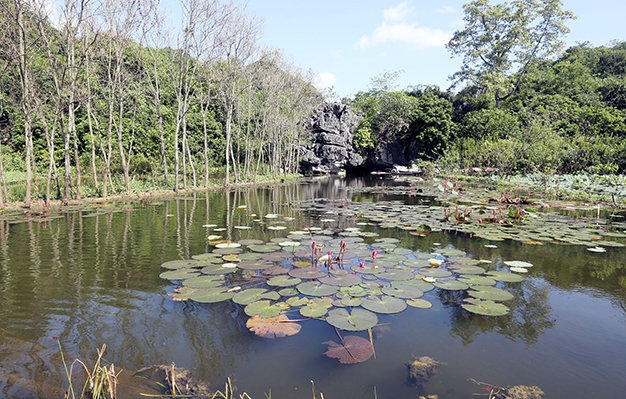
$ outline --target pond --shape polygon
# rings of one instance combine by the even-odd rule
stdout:
[[[508,213],[509,203],[485,202],[486,190],[478,190],[472,206],[451,183],[374,177],[314,179],[270,187],[250,187],[224,192],[197,193],[175,198],[70,210],[58,217],[18,222],[5,215],[0,224],[0,397],[50,397],[64,387],[57,338],[67,358],[95,358],[97,348],[106,343],[106,360],[128,370],[173,362],[220,389],[227,378],[253,398],[312,398],[311,379],[325,398],[394,398],[436,394],[441,398],[467,398],[489,392],[469,379],[501,386],[537,385],[551,398],[621,397],[626,390],[626,242],[622,215],[583,209],[528,212],[515,224],[496,222],[499,207]],[[298,323],[280,323],[279,331],[301,329],[293,336],[271,339],[255,335],[246,325],[253,314],[268,316],[281,311]],[[436,374],[419,384],[409,380],[407,363],[425,355],[439,362]],[[326,353],[350,362],[363,361],[345,365]],[[192,259],[192,264],[171,261]]]

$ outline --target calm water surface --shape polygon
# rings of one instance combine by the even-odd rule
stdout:
[[[374,330],[376,357],[358,365],[342,365],[322,355],[326,348],[323,342],[337,339],[334,329],[323,321],[304,321],[302,331],[293,337],[271,340],[256,337],[247,330],[243,307],[230,301],[216,304],[173,302],[169,296],[177,285],[159,278],[161,263],[210,251],[205,223],[231,228],[221,234],[230,239],[284,237],[287,231],[323,224],[289,205],[296,200],[314,198],[342,198],[353,195],[345,188],[372,183],[366,179],[328,179],[315,182],[196,194],[159,203],[121,204],[114,210],[70,212],[50,221],[13,224],[0,220],[0,397],[52,397],[65,385],[59,370],[58,337],[68,358],[94,358],[96,349],[106,342],[106,360],[133,371],[148,365],[176,363],[220,388],[228,376],[240,392],[246,391],[256,399],[270,392],[273,398],[311,398],[310,379],[326,398],[375,398],[410,398],[423,394],[438,394],[440,398],[471,398],[473,393],[486,393],[467,378],[501,385],[538,385],[549,398],[623,398],[626,387],[626,248],[608,248],[605,254],[589,253],[584,246],[534,246],[506,240],[495,249],[484,248],[487,241],[453,233],[434,233],[427,237],[413,237],[405,231],[367,227],[383,235],[401,238],[400,246],[432,252],[435,243],[464,250],[474,257],[498,262],[515,259],[531,261],[534,265],[525,281],[506,286],[516,297],[511,303],[511,314],[503,317],[484,317],[470,314],[459,307],[459,293],[436,289],[423,295],[435,305],[427,310],[410,308],[396,315],[378,316],[382,325]],[[421,388],[408,382],[406,362],[425,354],[444,363],[437,375]],[[292,217],[286,231],[232,229],[237,225],[254,225],[249,214],[275,213]],[[329,227],[354,227],[354,222],[338,218]],[[412,203],[431,204],[431,198],[411,198]],[[244,203],[248,210],[235,209]]]

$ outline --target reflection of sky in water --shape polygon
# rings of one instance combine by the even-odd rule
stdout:
[[[242,307],[231,302],[205,305],[173,301],[167,296],[176,286],[158,278],[161,262],[208,251],[206,236],[213,232],[203,224],[231,225],[255,225],[248,213],[263,215],[274,213],[296,217],[286,224],[290,230],[318,223],[287,205],[300,198],[343,198],[352,196],[344,179],[320,179],[309,185],[286,185],[277,190],[253,189],[232,193],[227,202],[221,193],[211,193],[207,203],[204,194],[132,211],[85,217],[92,212],[70,214],[46,224],[0,224],[0,328],[35,344],[28,346],[32,358],[41,357],[45,364],[53,363],[56,343],[49,337],[60,336],[67,354],[94,357],[96,348],[107,343],[106,359],[121,367],[137,369],[147,365],[176,363],[221,388],[226,377],[232,377],[234,385],[258,398],[271,389],[273,397],[310,397],[310,379],[326,397],[372,398],[375,386],[379,397],[413,397],[418,393],[437,393],[442,398],[466,397],[481,390],[466,380],[470,377],[499,385],[539,385],[550,398],[618,397],[626,388],[624,379],[626,338],[624,271],[624,249],[609,249],[605,255],[592,254],[579,246],[529,246],[507,241],[498,243],[498,249],[485,249],[483,240],[470,240],[466,235],[437,233],[418,238],[405,231],[378,230],[382,236],[398,237],[401,245],[429,252],[437,241],[499,264],[504,260],[531,260],[535,265],[529,279],[519,284],[499,284],[516,295],[509,315],[493,319],[469,314],[458,307],[462,297],[458,292],[430,291],[423,296],[435,305],[427,310],[409,308],[401,314],[378,317],[382,325],[375,333],[376,359],[347,367],[323,356],[326,341],[339,340],[333,329],[323,321],[304,321],[302,330],[297,336],[274,340],[259,339],[247,331]],[[413,356],[431,356],[445,363],[423,390],[408,384],[406,364]],[[0,376],[13,372],[42,379],[32,360],[10,361],[13,342],[5,338],[0,351]],[[232,229],[218,233],[235,240],[260,236],[259,231]],[[265,237],[284,237],[288,231],[266,231]],[[330,227],[354,225],[341,216]],[[4,394],[12,392],[5,376],[0,381]],[[351,186],[367,185],[367,179],[349,181]],[[248,210],[235,209],[245,203]]]

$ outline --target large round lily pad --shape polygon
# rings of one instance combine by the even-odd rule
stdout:
[[[279,315],[281,311],[289,307],[286,303],[279,303],[271,305],[269,300],[258,300],[260,301],[253,302],[249,304],[244,308],[244,312],[248,315],[252,317],[253,316],[258,315],[262,318],[266,318],[275,317]]]
[[[432,303],[424,299],[418,298],[416,299],[410,299],[406,301],[408,305],[413,307],[425,309],[430,308],[432,307]]]
[[[332,341],[323,342],[329,347],[324,354],[328,357],[338,359],[341,364],[352,364],[364,362],[372,356],[373,352],[373,348],[371,342],[365,338],[353,335],[346,335],[340,343]]]
[[[526,268],[533,267],[533,264],[523,261],[504,261],[503,263],[508,266],[513,267],[519,267]]]
[[[297,285],[296,288],[301,294],[313,296],[327,296],[335,294],[339,289],[337,286],[333,286],[313,281],[309,281]]]
[[[489,300],[483,300],[475,298],[467,298],[465,301],[468,303],[463,303],[461,306],[468,311],[474,313],[482,315],[491,316],[499,316],[507,314],[509,312],[509,308],[502,304]]]
[[[189,278],[194,277],[199,275],[197,269],[192,269],[186,268],[184,269],[179,269],[171,270],[164,272],[159,275],[160,278],[170,280],[185,280]]]
[[[439,288],[449,290],[464,290],[468,288],[468,286],[466,283],[456,280],[448,280],[446,281],[437,281],[433,283],[433,285]]]
[[[271,278],[267,280],[267,284],[271,286],[286,287],[293,286],[299,284],[302,280],[298,278],[290,278],[289,276],[283,275],[279,275]]]
[[[251,288],[239,292],[233,296],[232,300],[236,303],[243,305],[247,305],[254,302],[263,299],[279,300],[280,296],[277,291],[269,291],[263,288]]]
[[[399,298],[394,297],[386,295],[380,297],[372,296],[364,298],[362,302],[362,306],[366,309],[372,311],[372,312],[388,314],[397,313],[401,312],[406,309],[407,306],[405,301]]]
[[[416,287],[410,285],[396,284],[398,285],[393,285],[389,287],[384,287],[381,289],[383,293],[387,295],[392,296],[399,298],[418,298],[422,296],[423,292]]]
[[[350,312],[344,308],[339,308],[329,311],[326,320],[328,323],[337,328],[349,331],[361,331],[366,330],[376,325],[378,321],[377,315],[367,310],[356,308]]]
[[[524,277],[521,276],[513,273],[509,273],[501,271],[490,271],[486,273],[486,276],[494,279],[498,281],[509,282],[520,282],[524,280]]]
[[[316,279],[327,276],[327,273],[323,269],[315,267],[304,267],[306,268],[293,269],[288,272],[290,276],[303,279]]]
[[[256,335],[265,338],[277,338],[295,335],[301,330],[301,325],[292,321],[285,315],[280,315],[276,317],[268,318],[263,318],[257,315],[255,315],[246,322],[246,327]]]
[[[213,303],[225,301],[230,299],[234,296],[234,292],[230,292],[226,291],[223,287],[217,287],[213,288],[198,289],[189,295],[189,299],[193,300],[200,303]]]
[[[360,284],[362,281],[361,277],[353,274],[338,274],[340,275],[327,276],[319,279],[320,282],[330,285],[334,286],[345,287],[353,285]]]
[[[477,298],[486,300],[501,301],[506,301],[511,300],[515,297],[509,292],[499,288],[490,286],[475,286],[466,292],[471,296]]]

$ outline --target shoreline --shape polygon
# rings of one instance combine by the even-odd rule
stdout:
[[[0,210],[0,215],[19,211],[23,211],[25,215],[42,217],[54,215],[60,212],[65,208],[69,208],[82,205],[93,205],[93,209],[109,204],[117,202],[140,202],[147,199],[151,200],[168,199],[176,196],[185,195],[206,191],[221,191],[246,187],[280,184],[287,182],[296,181],[305,177],[302,175],[293,176],[279,177],[272,179],[253,182],[244,182],[232,183],[227,186],[223,184],[212,184],[208,186],[180,189],[176,191],[173,189],[163,189],[139,192],[135,191],[128,193],[119,193],[103,197],[87,197],[79,199],[70,199],[65,205],[61,199],[51,200],[47,206],[41,205],[44,200],[32,199],[30,208],[24,206],[24,202],[12,202],[6,203]]]

